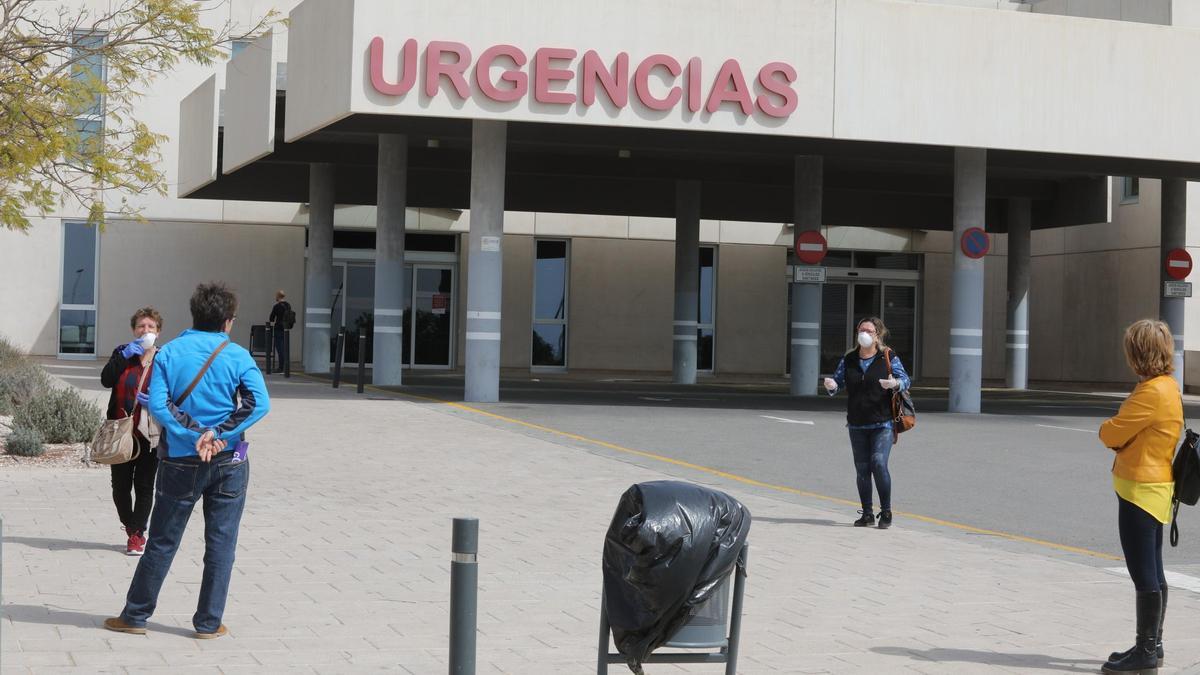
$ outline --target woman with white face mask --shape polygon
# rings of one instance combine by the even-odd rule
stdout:
[[[878,521],[879,529],[886,529],[892,524],[891,497],[891,478],[888,469],[888,458],[895,439],[892,424],[892,391],[909,389],[910,380],[900,360],[885,344],[888,331],[880,318],[870,317],[859,320],[855,331],[857,346],[849,351],[838,364],[833,377],[824,379],[824,387],[831,396],[844,387],[848,393],[847,423],[857,476],[857,486],[862,506],[861,517],[853,524],[859,528],[875,525],[872,482],[878,491],[881,509]]]

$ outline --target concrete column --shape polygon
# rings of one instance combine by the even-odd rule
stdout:
[[[971,259],[963,252],[961,244],[963,234],[968,228],[985,226],[986,180],[986,150],[978,148],[955,148],[954,201],[953,273],[951,283],[949,412],[980,413],[981,405],[984,286],[984,258]]]
[[[676,181],[676,214],[674,286],[673,357],[673,379],[676,384],[692,384],[696,383],[698,334],[699,290],[699,231],[701,188],[699,181],[681,181]]]
[[[1166,273],[1166,255],[1170,250],[1186,247],[1186,203],[1187,181],[1183,179],[1162,179],[1161,191],[1160,282],[1158,292],[1161,297],[1163,291],[1162,282],[1172,280]],[[1174,376],[1182,390],[1184,371],[1184,354],[1185,298],[1170,298],[1160,297],[1159,319],[1168,324],[1174,337]]]
[[[304,337],[304,370],[308,373],[328,373],[330,369],[330,348],[332,289],[332,268],[334,201],[335,186],[333,164],[310,164],[309,199],[308,252],[305,285]]]
[[[373,346],[373,383],[377,385],[400,385],[402,381],[403,344],[405,337],[403,323],[404,303],[404,270],[407,161],[407,136],[398,134],[381,134],[379,138],[377,188],[377,209]]]
[[[1023,390],[1027,388],[1028,380],[1030,262],[1031,248],[1031,200],[1027,198],[1009,199],[1007,224],[1008,236],[1008,266],[1007,281],[1008,291],[1007,314],[1007,367],[1006,384],[1008,388]]]
[[[495,402],[499,400],[499,383],[501,348],[502,251],[506,157],[506,122],[474,119],[472,131],[470,218],[467,294],[465,399],[469,402]]]
[[[795,396],[812,396],[818,393],[820,373],[820,348],[822,308],[822,283],[792,283],[791,325],[790,330],[791,368],[790,392]],[[821,156],[796,156],[794,166],[794,234],[797,238],[802,232],[820,230],[822,224],[823,160]]]

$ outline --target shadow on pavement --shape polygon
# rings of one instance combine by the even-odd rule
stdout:
[[[1039,654],[1008,653],[977,650],[945,648],[934,648],[923,650],[904,647],[872,647],[871,651],[880,654],[892,656],[906,656],[914,660],[939,663],[959,662],[1026,669],[1050,670],[1059,672],[1096,673],[1105,662],[1101,660],[1062,658]]]
[[[123,545],[109,544],[52,538],[13,536],[5,536],[2,542],[55,551],[68,550],[86,550],[109,551],[124,553]]]
[[[761,522],[779,524],[796,524],[835,527],[853,527],[851,522],[841,523],[827,519],[786,518],[778,518],[755,516],[753,522]]]
[[[1,614],[14,622],[30,623],[91,628],[107,632],[101,624],[110,615],[97,615],[47,606],[35,605],[7,604],[2,606]],[[194,634],[192,630],[183,627],[169,626],[148,621],[147,626],[148,632],[162,633],[191,638]]]

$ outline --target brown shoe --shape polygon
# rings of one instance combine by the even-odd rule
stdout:
[[[106,619],[103,624],[105,628],[112,631],[130,634],[141,635],[146,634],[146,627],[141,627],[131,626],[118,617]]]
[[[228,632],[227,627],[222,623],[215,632],[209,632],[207,633],[197,632],[192,636],[196,639],[216,639],[225,636]]]

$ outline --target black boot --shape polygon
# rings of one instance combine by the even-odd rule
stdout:
[[[852,524],[856,527],[860,527],[873,526],[875,523],[875,518],[870,507],[868,507],[858,512],[862,514],[862,516]]]
[[[1136,609],[1136,642],[1133,648],[1120,654],[1120,658],[1105,663],[1101,670],[1105,673],[1131,673],[1139,675],[1158,675],[1158,663],[1156,651],[1163,606],[1161,591],[1137,592]]]
[[[1164,653],[1162,637],[1168,598],[1168,588],[1165,584],[1161,586],[1162,602],[1162,606],[1156,644],[1156,652],[1157,666],[1162,667],[1164,660]],[[1109,661],[1117,661],[1127,656],[1136,648],[1132,648],[1123,652],[1114,652],[1109,656]]]

